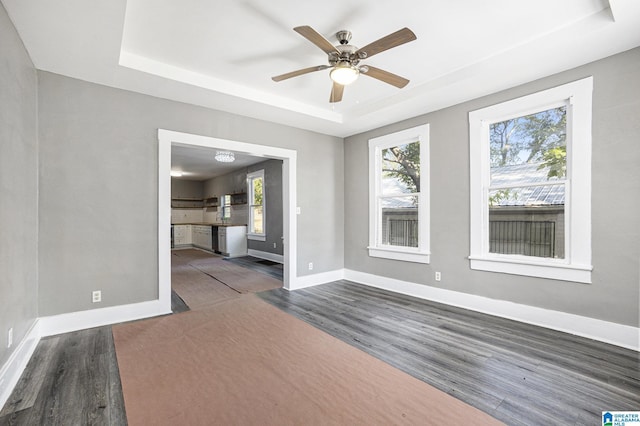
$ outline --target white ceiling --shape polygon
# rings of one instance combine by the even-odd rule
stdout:
[[[198,181],[202,181],[224,175],[238,169],[267,160],[267,158],[249,155],[242,153],[234,152],[235,160],[229,163],[222,163],[215,160],[215,155],[217,150],[205,147],[190,146],[173,144],[171,151],[171,171],[178,171],[184,174],[176,179]]]
[[[222,110],[342,137],[408,118],[523,83],[629,49],[640,45],[640,1],[636,0],[453,0],[449,1],[403,0],[376,2],[361,0],[325,0],[321,1],[277,0],[214,1],[200,0],[2,0],[37,68],[105,85]],[[346,88],[343,103],[329,104],[330,83],[328,69],[276,83],[269,77],[302,68],[326,64],[326,54],[291,29],[308,24],[334,43],[336,30],[348,29],[354,34],[351,43],[360,47],[406,26],[417,35],[417,40],[382,53],[363,62],[412,80],[403,90],[363,76]]]

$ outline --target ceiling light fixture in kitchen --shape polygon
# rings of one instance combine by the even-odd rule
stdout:
[[[215,159],[220,162],[233,162],[235,159],[234,153],[229,151],[217,151],[215,155]]]
[[[180,171],[176,171],[173,170],[172,169],[170,173],[172,177],[182,177],[183,175],[184,174]]]

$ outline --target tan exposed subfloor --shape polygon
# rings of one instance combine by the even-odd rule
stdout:
[[[172,251],[172,287],[191,309],[197,309],[226,300],[237,297],[241,294],[259,292],[282,287],[282,282],[272,277],[236,265],[223,259],[219,256],[212,255],[196,249],[187,249]]]
[[[193,310],[184,313],[114,326],[113,331],[129,425],[235,425],[430,424],[500,424],[486,414],[283,312],[250,294],[216,292],[207,303],[192,305],[188,296],[176,289]],[[187,269],[173,274],[184,274],[182,285],[186,288],[194,275]],[[196,281],[194,285],[200,293],[211,285]],[[226,278],[232,280],[237,270]]]

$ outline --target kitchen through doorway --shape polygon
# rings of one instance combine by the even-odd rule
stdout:
[[[208,178],[203,175],[197,179],[206,179],[207,189],[199,203],[210,203],[210,209],[202,205],[203,222],[233,225],[233,213],[234,203],[229,202],[235,195],[236,221],[244,222],[243,213],[249,227],[248,254],[256,254],[268,262],[270,256],[276,256],[271,260],[283,261],[283,287],[288,290],[295,287],[296,265],[295,186],[296,152],[293,150],[208,137],[160,129],[158,133],[159,143],[158,207],[159,287],[159,300],[162,305],[170,307],[171,295],[171,239],[167,235],[170,231],[172,223],[176,221],[176,215],[172,215],[171,175],[173,162],[173,169],[177,169],[179,161],[173,161],[173,154],[184,157],[191,155],[197,157],[203,163],[212,163],[216,154],[222,152],[244,161],[236,164],[235,168],[241,171],[234,177],[233,167],[219,167],[218,176],[222,173],[228,175],[225,179]],[[276,200],[281,208],[281,214],[274,207],[270,219],[268,205],[262,206],[263,210],[252,200],[239,198],[251,197],[250,189],[245,192],[242,187],[246,182],[246,172],[264,171],[266,179],[269,167],[273,170],[279,167],[281,174],[281,196],[271,200],[271,207]],[[268,237],[260,225],[262,218],[264,227],[273,226],[275,220],[280,220],[282,225],[282,235],[278,235],[282,245],[282,255],[272,253],[266,247],[279,246],[272,235]],[[192,201],[197,203],[198,197],[185,197],[184,202]],[[193,164],[195,177],[198,173],[198,160]],[[223,186],[231,181],[228,192]],[[269,204],[269,187],[265,193]],[[181,209],[188,213],[190,209]],[[272,187],[271,192],[276,193]]]

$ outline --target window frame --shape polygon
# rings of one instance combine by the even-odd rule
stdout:
[[[591,283],[591,143],[593,77],[588,77],[580,80],[473,111],[469,112],[470,166],[470,269],[586,283]],[[495,123],[556,107],[562,104],[567,105],[567,173],[565,179],[565,259],[546,258],[520,255],[489,253],[489,210],[488,191],[490,184],[489,126]]]
[[[231,203],[230,198],[231,196],[227,194],[220,196],[221,215],[221,219],[223,223],[227,220],[231,219]]]
[[[383,258],[411,262],[428,264],[430,260],[430,215],[429,124],[422,125],[378,137],[369,140],[369,239],[368,252],[371,257]],[[383,196],[381,174],[382,162],[382,150],[391,147],[406,144],[420,141],[420,193],[415,193],[418,198],[418,247],[409,247],[386,245],[381,244],[381,235],[380,200]]]
[[[266,210],[265,206],[266,204],[265,177],[264,168],[247,174],[247,196],[248,218],[247,238],[251,240],[266,241]],[[253,225],[253,214],[255,206],[262,206],[263,233],[258,233],[254,232]],[[257,179],[262,179],[262,204],[252,204],[254,200],[253,193],[253,182]]]

